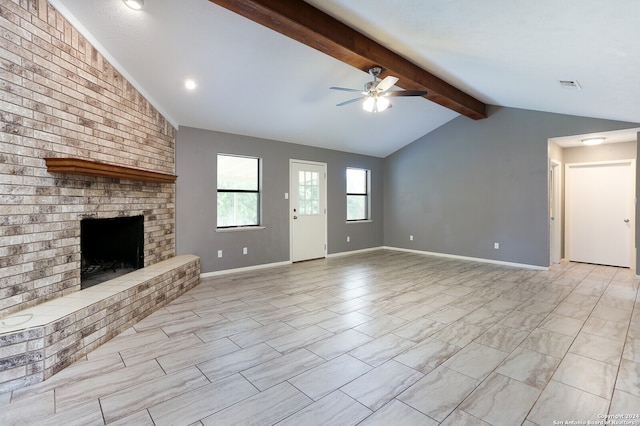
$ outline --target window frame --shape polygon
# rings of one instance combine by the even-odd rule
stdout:
[[[265,227],[262,224],[262,159],[259,157],[245,155],[221,153],[217,153],[216,158],[216,229],[222,231],[250,229],[261,229]],[[218,196],[220,193],[249,194],[257,194],[257,200],[256,211],[257,223],[248,225],[233,225],[219,226],[218,223],[219,216],[218,205]],[[257,174],[256,190],[218,188],[219,184],[219,177],[218,162],[220,156],[227,157],[232,157],[256,160]]]
[[[371,210],[371,170],[359,167],[346,167],[345,171],[346,201],[346,222],[349,223],[368,222],[372,221]],[[348,219],[348,204],[349,196],[364,196],[365,200],[365,217],[361,219]],[[348,177],[348,170],[355,170],[365,171],[365,193],[356,192],[358,193],[348,191],[349,186]]]

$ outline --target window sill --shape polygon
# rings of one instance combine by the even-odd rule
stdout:
[[[263,230],[267,228],[264,226],[245,226],[243,227],[221,228],[217,228],[215,232],[225,233],[227,232],[248,231],[259,230]]]
[[[348,221],[346,221],[346,224],[356,224],[367,223],[371,223],[374,221],[370,219],[368,219],[366,220]]]

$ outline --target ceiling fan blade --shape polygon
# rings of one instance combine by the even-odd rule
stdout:
[[[384,93],[383,96],[393,97],[404,96],[423,96],[427,94],[427,91],[411,90],[408,90],[404,91],[389,91]]]
[[[383,92],[389,89],[399,80],[397,77],[392,76],[388,76],[383,79],[383,80],[379,82],[375,88],[375,89],[378,93]]]
[[[350,104],[361,100],[366,98],[366,95],[365,97],[361,97],[352,99],[338,104],[335,106],[342,106]]]
[[[329,89],[342,91],[353,92],[357,92],[362,93],[362,90],[360,89],[355,89],[339,87],[330,87]]]

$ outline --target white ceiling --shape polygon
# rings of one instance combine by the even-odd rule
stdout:
[[[328,90],[330,86],[361,88],[370,79],[369,75],[205,0],[145,0],[144,10],[137,12],[128,9],[121,0],[49,0],[68,19],[176,126],[195,127],[384,157],[459,115],[423,98],[394,98],[392,109],[378,114],[365,113],[357,103],[342,107],[334,105],[351,97],[349,93]],[[306,1],[488,104],[640,123],[640,85],[637,78],[640,67],[640,29],[636,17],[640,16],[639,0],[539,0],[533,1],[475,0],[306,0]],[[583,90],[561,89],[558,80],[578,80]],[[195,79],[199,86],[192,93],[183,87],[185,78]]]

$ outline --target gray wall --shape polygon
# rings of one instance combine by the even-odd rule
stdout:
[[[384,236],[385,245],[390,246],[541,266],[549,266],[548,179],[548,138],[638,127],[636,123],[627,123],[500,107],[489,107],[489,117],[484,120],[475,121],[460,116],[386,158],[384,164],[385,175]],[[493,249],[493,242],[500,242],[500,250]],[[409,234],[414,234],[414,241],[409,241]]]
[[[630,159],[635,159],[637,154],[637,141],[618,143],[589,146],[566,148],[563,151],[563,164],[572,163],[592,162],[625,160]]]
[[[202,273],[286,261],[290,260],[289,235],[289,201],[283,197],[289,191],[289,159],[327,162],[328,254],[379,246],[383,245],[383,160],[379,158],[262,139],[185,127],[180,127],[176,139],[176,171],[177,175],[176,240],[178,254],[192,253],[201,256]],[[216,231],[216,157],[218,153],[234,154],[260,157],[263,161],[262,182],[263,186],[262,209],[263,224],[267,229],[221,233]],[[357,167],[371,170],[372,188],[372,223],[346,224],[346,192],[345,171],[346,167]],[[242,247],[248,247],[248,255],[242,255]],[[217,258],[217,250],[223,250],[223,258]],[[345,242],[348,234],[351,242]]]

